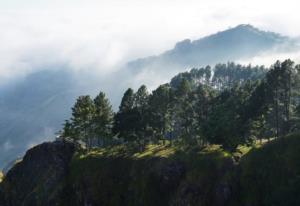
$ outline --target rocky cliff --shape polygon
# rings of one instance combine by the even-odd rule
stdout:
[[[28,151],[21,162],[17,163],[7,174],[4,180],[1,184],[0,191],[0,205],[2,206],[37,205],[50,206],[57,205],[61,195],[63,195],[62,191],[65,179],[68,173],[69,165],[75,149],[73,144],[56,141],[51,143],[44,143],[33,148]]]
[[[61,142],[45,143],[35,147],[27,152],[22,162],[18,163],[8,172],[0,186],[0,206],[45,206],[49,205],[96,206],[100,205],[109,206],[126,205],[135,206],[157,206],[161,205],[180,206],[192,205],[211,206],[277,206],[300,205],[299,191],[300,187],[300,167],[299,163],[300,151],[300,135],[291,135],[291,136],[273,141],[262,146],[253,147],[248,153],[249,148],[244,147],[240,148],[240,153],[229,154],[216,145],[203,148],[195,147],[186,147],[168,144],[148,145],[142,150],[131,145],[116,146],[107,148],[97,149],[88,152],[76,151],[73,144]]]

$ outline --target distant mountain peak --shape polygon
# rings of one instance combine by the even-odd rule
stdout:
[[[242,34],[251,34],[259,36],[265,36],[265,37],[270,39],[274,39],[277,41],[283,41],[289,39],[289,37],[285,36],[275,32],[268,31],[261,29],[258,28],[250,24],[239,24],[241,25],[237,25],[237,26],[227,30],[218,33],[231,32],[236,32]]]
[[[238,25],[234,28],[239,29],[245,29],[250,30],[255,29],[253,30],[257,30],[259,29],[250,24],[240,24]]]
[[[158,69],[158,70],[174,69],[175,67],[184,69],[190,67],[204,66],[209,64],[213,64],[221,62],[234,61],[241,59],[250,58],[258,55],[263,52],[269,51],[274,48],[290,41],[290,38],[277,33],[267,31],[257,28],[250,24],[241,24],[236,26],[207,36],[196,40],[185,39],[175,44],[174,48],[159,55],[139,59],[135,61],[129,62],[127,66],[135,71],[140,71],[144,68]],[[163,68],[159,68],[161,64],[165,66]]]
[[[265,31],[254,26],[250,24],[240,24],[236,26],[223,31],[223,32],[233,30],[243,31],[252,32],[257,32],[270,33],[267,31]]]
[[[189,48],[192,42],[190,39],[186,39],[177,43],[176,44],[174,49],[183,51]]]

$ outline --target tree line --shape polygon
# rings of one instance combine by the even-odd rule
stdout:
[[[122,98],[118,111],[114,113],[109,101],[102,91],[93,100],[89,95],[78,97],[72,109],[72,117],[66,121],[61,132],[62,137],[84,142],[88,148],[98,146],[104,146],[116,143],[134,142],[142,146],[150,142],[165,141],[178,142],[203,145],[208,144],[220,144],[229,151],[233,151],[241,144],[250,144],[257,139],[281,137],[290,132],[299,130],[300,106],[299,86],[300,80],[300,66],[289,60],[282,62],[278,61],[268,69],[262,66],[244,66],[230,62],[226,64],[217,64],[213,69],[209,66],[202,68],[195,68],[188,72],[181,73],[174,77],[170,83],[161,85],[150,93],[144,84],[135,92],[132,88],[127,89]]]

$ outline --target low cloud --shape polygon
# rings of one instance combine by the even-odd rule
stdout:
[[[295,39],[292,43],[288,45],[284,45],[280,47],[276,47],[273,49],[260,54],[252,58],[248,59],[242,59],[238,61],[239,63],[244,64],[260,65],[264,65],[267,67],[269,67],[274,64],[277,60],[282,61],[287,60],[285,59],[290,59],[296,63],[294,64],[300,64],[300,41]]]
[[[216,0],[208,1],[200,1],[192,0],[188,1],[178,0],[171,2],[164,0],[160,1],[130,0],[125,2],[102,0],[98,1],[92,0],[87,2],[75,1],[53,1],[47,0],[42,2],[34,0],[30,0],[22,3],[16,0],[6,1],[0,0],[0,82],[0,86],[17,78],[25,76],[29,73],[56,65],[65,65],[75,71],[92,70],[102,76],[118,71],[125,62],[136,58],[156,54],[173,47],[176,42],[186,38],[196,39],[241,23],[250,23],[261,28],[295,36],[300,34],[300,30],[297,26],[300,19],[297,9],[297,1],[293,0],[272,3],[272,11],[268,2],[254,1],[247,0],[242,2],[237,0],[230,0],[225,2]],[[142,74],[137,78],[145,79],[148,74]],[[289,5],[289,9],[282,9],[284,5]]]

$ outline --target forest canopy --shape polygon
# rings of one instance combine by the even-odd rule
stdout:
[[[241,144],[250,144],[258,140],[282,137],[288,133],[299,130],[300,106],[299,92],[300,76],[300,66],[288,59],[282,62],[278,61],[269,68],[262,66],[245,66],[231,62],[224,64],[217,64],[213,69],[209,66],[202,68],[194,68],[189,71],[177,75],[167,84],[161,85],[151,93],[143,84],[136,92],[132,88],[127,89],[123,96],[118,112],[114,113],[106,95],[102,91],[93,99],[88,95],[78,97],[72,109],[72,117],[65,122],[63,129],[60,133],[60,137],[83,142],[87,148],[98,147],[103,147],[114,144],[124,144],[130,142],[143,146],[147,143],[161,141],[180,142],[184,144],[197,144],[201,146],[209,144],[219,144],[229,151],[233,151]]]

